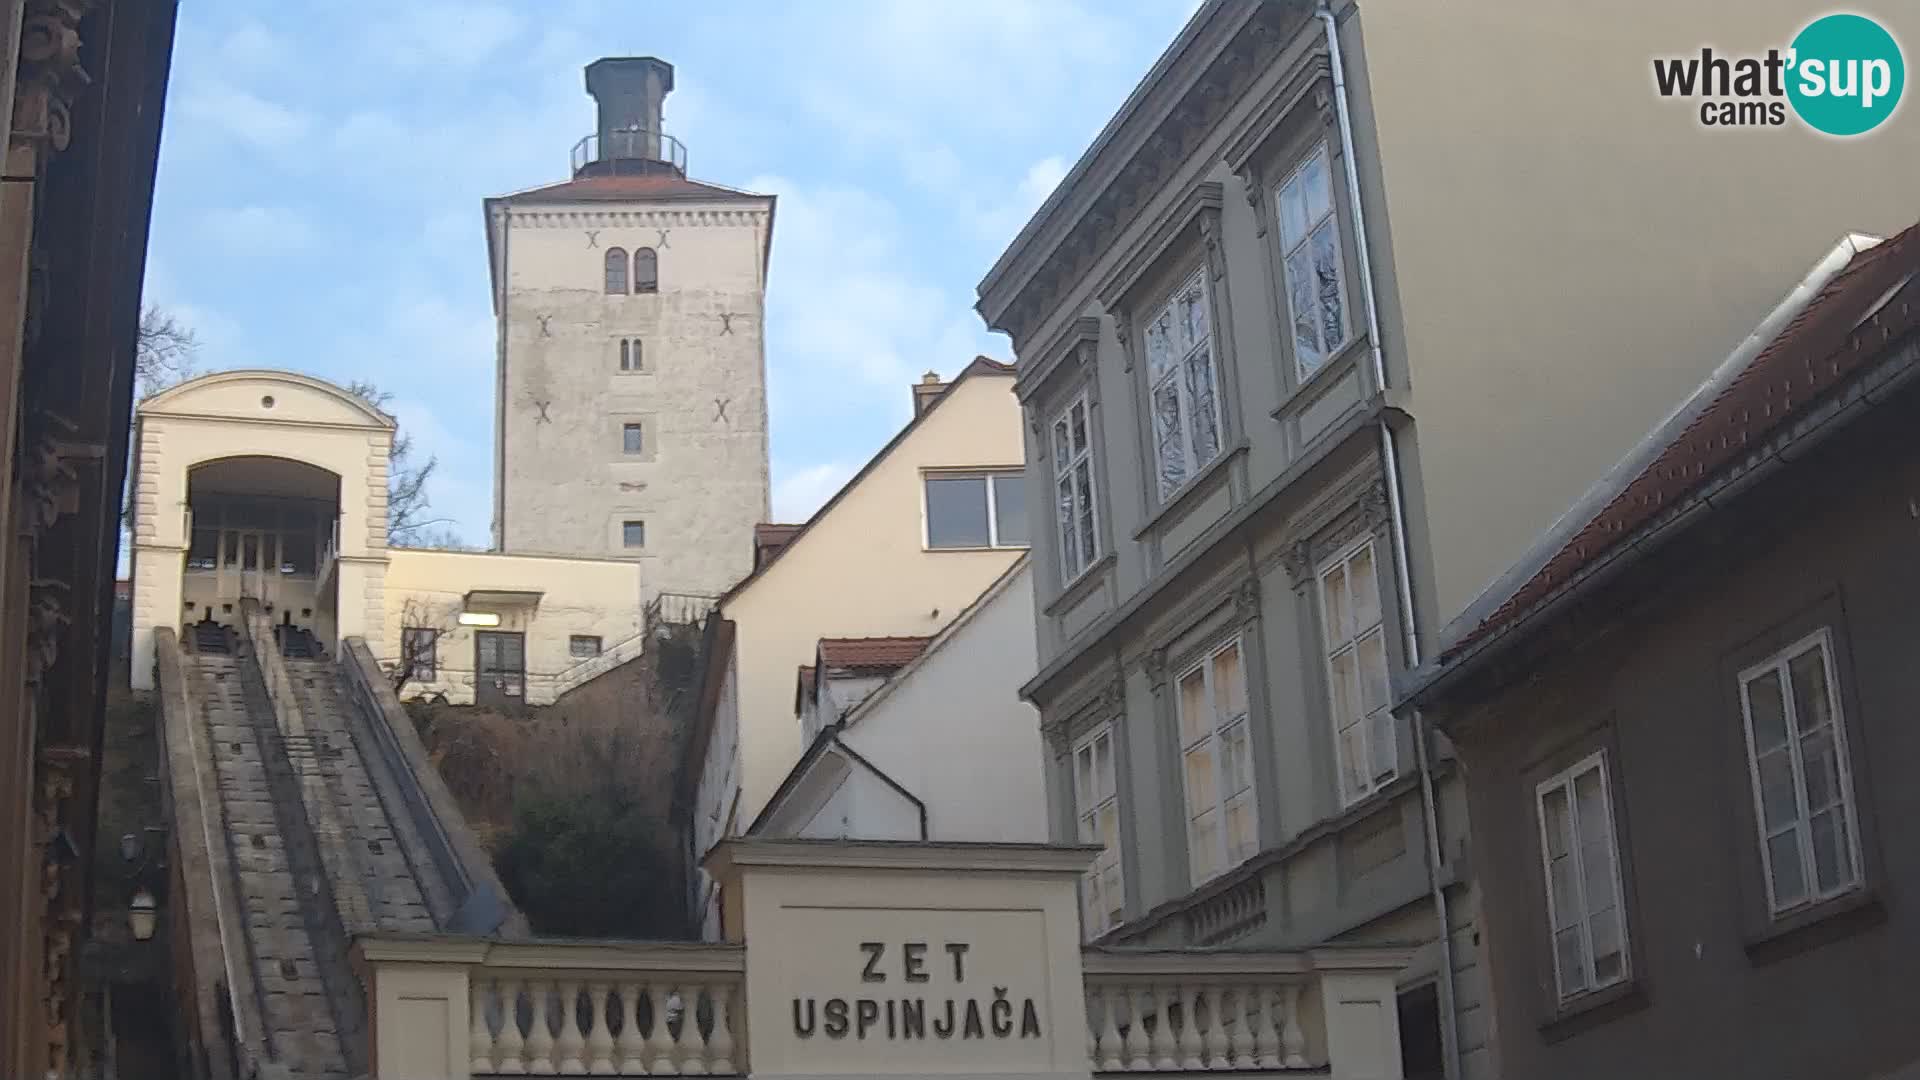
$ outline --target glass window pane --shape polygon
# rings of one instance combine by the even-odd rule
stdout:
[[[629,548],[640,548],[645,546],[645,526],[643,521],[623,521],[622,536],[623,546]]]
[[[989,545],[986,478],[976,477],[928,477],[925,483],[928,545],[933,548],[982,547]]]
[[[1807,894],[1797,830],[1791,829],[1767,840],[1767,847],[1775,904],[1782,907],[1801,902]]]
[[[1240,647],[1237,643],[1216,654],[1212,661],[1215,705],[1222,720],[1243,716],[1247,712],[1245,679],[1241,661]]]
[[[1322,580],[1324,630],[1328,644],[1333,647],[1343,643],[1348,639],[1352,627],[1350,600],[1346,584],[1345,568],[1336,566],[1329,570]]]
[[[1585,948],[1578,926],[1556,932],[1554,941],[1556,965],[1562,995],[1583,991],[1588,987],[1585,959]]]
[[[1361,709],[1368,714],[1383,710],[1389,705],[1388,673],[1384,634],[1376,628],[1359,642],[1354,651],[1357,661]]]
[[[1317,369],[1323,358],[1320,335],[1321,324],[1318,313],[1317,286],[1312,270],[1312,256],[1309,246],[1304,246],[1286,258],[1284,272],[1291,314],[1296,362],[1303,376]]]
[[[611,248],[606,251],[604,259],[604,291],[608,294],[624,295],[627,291],[627,280],[628,266],[625,250],[618,248]]]
[[[1210,745],[1204,743],[1199,747],[1184,754],[1185,790],[1189,817],[1195,817],[1208,812],[1218,804],[1217,787],[1215,783],[1213,757]]]
[[[1197,881],[1213,876],[1217,871],[1220,862],[1218,810],[1208,810],[1192,822],[1190,837],[1190,866],[1193,879]]]
[[[1091,807],[1097,798],[1093,775],[1093,755],[1091,746],[1082,746],[1075,754],[1075,786],[1076,799],[1082,812]]]
[[[1236,864],[1252,856],[1257,851],[1257,826],[1254,802],[1250,794],[1239,797],[1228,804],[1227,812],[1227,839],[1228,854],[1232,863]]]
[[[1553,858],[1549,864],[1549,881],[1553,920],[1556,929],[1576,925],[1581,917],[1580,911],[1581,905],[1575,860],[1570,855]]]
[[[1179,310],[1182,348],[1189,348],[1210,338],[1210,317],[1207,306],[1206,291],[1201,277],[1197,276],[1183,288],[1179,300]]]
[[[1058,525],[1062,551],[1062,572],[1064,577],[1070,578],[1078,574],[1084,564],[1082,560],[1081,549],[1077,541],[1074,512],[1074,493],[1072,479],[1064,476],[1057,485],[1057,505]]]
[[[1099,549],[1095,532],[1092,494],[1093,488],[1090,459],[1084,459],[1076,466],[1074,476],[1077,498],[1080,538],[1079,548],[1083,562],[1090,563],[1097,557]]]
[[[1813,815],[1809,827],[1813,852],[1816,888],[1822,893],[1830,893],[1851,880],[1850,857],[1844,852],[1847,841],[1845,826],[1838,808]]]
[[[1784,827],[1796,818],[1798,813],[1791,762],[1788,753],[1782,750],[1760,757],[1757,769],[1759,780],[1764,831],[1772,832]]]
[[[1278,197],[1281,238],[1284,247],[1291,248],[1306,236],[1311,218],[1307,209],[1304,171],[1292,178],[1281,187]]]
[[[1118,817],[1116,807],[1110,803],[1099,810],[1096,840],[1106,851],[1118,851]]]
[[[1319,316],[1321,321],[1323,348],[1330,351],[1346,339],[1343,304],[1341,296],[1337,224],[1330,219],[1315,232],[1312,242],[1313,260]]]
[[[1392,712],[1383,709],[1373,714],[1367,721],[1372,778],[1377,781],[1388,779],[1397,774],[1397,756],[1396,721]]]
[[[1194,669],[1179,680],[1179,705],[1182,742],[1183,746],[1189,746],[1211,732],[1213,725],[1206,694],[1204,669]]]
[[[1186,381],[1192,421],[1192,459],[1196,468],[1213,460],[1220,450],[1220,436],[1214,384],[1214,368],[1209,349],[1204,346],[1186,360]]]
[[[1794,657],[1789,663],[1790,677],[1794,698],[1796,727],[1802,733],[1830,722],[1832,718],[1831,697],[1827,683],[1823,648],[1817,645]]]
[[[1621,978],[1625,972],[1625,959],[1624,944],[1620,923],[1620,914],[1617,908],[1610,908],[1593,916],[1589,929],[1593,948],[1595,981],[1603,984]]]
[[[1381,621],[1380,602],[1373,546],[1369,543],[1354,554],[1347,562],[1347,579],[1352,600],[1353,626],[1357,632]]]
[[[1175,331],[1172,311],[1170,307],[1161,311],[1146,327],[1147,368],[1150,381],[1156,382],[1166,374],[1176,360]]]
[[[1571,820],[1566,788],[1562,786],[1557,786],[1542,794],[1541,805],[1547,855],[1551,858],[1557,858],[1568,854],[1572,848]]]
[[[1309,161],[1299,174],[1299,180],[1308,221],[1317,220],[1331,210],[1330,196],[1330,168],[1326,152],[1323,147]]]
[[[643,452],[642,433],[642,425],[635,423],[628,423],[623,425],[622,431],[623,441],[623,452],[627,454],[639,454]]]
[[[1342,728],[1339,734],[1338,743],[1343,792],[1347,798],[1353,798],[1365,793],[1369,786],[1367,773],[1369,766],[1366,743],[1365,724],[1354,722]]]
[[[1110,736],[1102,735],[1092,744],[1093,756],[1093,778],[1095,782],[1094,790],[1098,796],[1103,798],[1111,795],[1115,792],[1114,772]]]
[[[1330,685],[1332,716],[1341,724],[1350,723],[1361,715],[1357,707],[1357,692],[1356,653],[1350,650],[1334,656],[1330,662]]]
[[[1248,727],[1243,721],[1224,731],[1220,738],[1222,766],[1220,771],[1226,792],[1230,797],[1249,791],[1252,785],[1252,767]]]
[[[1186,479],[1185,451],[1176,379],[1169,379],[1153,391],[1153,403],[1155,438],[1159,493],[1164,495],[1180,487]]]
[[[1072,455],[1072,448],[1066,418],[1055,420],[1053,432],[1054,466],[1056,475],[1064,475]]]
[[[997,474],[992,479],[996,520],[996,541],[1001,546],[1025,546],[1029,541],[1026,508],[1024,500],[1023,474]]]
[[[1838,803],[1841,798],[1838,757],[1833,742],[1831,727],[1824,727],[1802,738],[1801,744],[1802,762],[1807,804],[1810,813],[1816,813]]]
[[[1088,439],[1086,421],[1086,407],[1084,402],[1076,402],[1071,408],[1069,415],[1071,424],[1072,448],[1076,453],[1086,449],[1088,445]]]
[[[242,535],[242,568],[246,570],[253,570],[259,567],[259,535],[251,533]]]
[[[1786,743],[1786,722],[1778,672],[1770,670],[1748,681],[1745,687],[1755,752],[1763,754]]]
[[[1584,834],[1581,849],[1581,871],[1586,905],[1589,914],[1613,906],[1613,854],[1609,842],[1603,833],[1598,839]]]

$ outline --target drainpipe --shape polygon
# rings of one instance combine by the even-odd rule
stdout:
[[[1442,857],[1437,822],[1437,805],[1426,723],[1417,709],[1412,714],[1412,733],[1421,793],[1427,874],[1431,901],[1439,929],[1442,1043],[1447,1080],[1461,1080],[1453,956],[1448,905],[1440,875]],[[1327,0],[1320,0],[1316,13],[1323,26],[1357,252],[1364,309],[1367,319],[1369,351],[1377,392],[1383,393],[1389,385],[1382,350],[1376,299],[1337,20]],[[1385,477],[1405,664],[1409,670],[1419,667],[1421,655],[1410,573],[1403,495],[1394,432],[1384,417],[1379,424],[1380,449]]]

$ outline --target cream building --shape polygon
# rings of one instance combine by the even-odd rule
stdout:
[[[687,179],[685,147],[662,130],[662,101],[673,85],[673,67],[655,58],[609,58],[586,68],[587,89],[598,100],[598,130],[574,147],[570,180],[486,200],[485,211],[498,344],[496,397],[494,546],[500,550],[632,559],[645,563],[647,590],[716,596],[748,572],[752,528],[770,515],[765,374],[764,301],[775,199]]]
[[[723,838],[741,834],[757,816],[808,746],[795,706],[798,669],[815,662],[822,637],[932,637],[975,601],[1026,551],[1026,514],[1021,498],[1020,415],[1011,368],[979,357],[946,386],[925,383],[915,388],[916,415],[866,466],[777,548],[763,548],[756,569],[723,597],[707,631],[703,696],[683,775],[691,785],[693,857],[697,859]],[[695,908],[715,920],[711,880],[701,874]]]
[[[224,649],[249,598],[266,609],[289,655],[337,655],[343,640],[359,636],[384,666],[410,666],[403,694],[443,694],[453,703],[543,704],[639,650],[642,641],[641,564],[624,560],[390,548],[387,535],[388,459],[395,428],[393,419],[352,393],[318,379],[282,371],[238,370],[204,376],[169,389],[137,406],[131,516],[135,688],[153,688],[155,628],[172,627],[199,646]]]

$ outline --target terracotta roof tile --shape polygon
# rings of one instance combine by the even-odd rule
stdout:
[[[869,638],[821,638],[818,645],[818,659],[823,667],[857,670],[896,670],[910,663],[924,651],[931,637],[873,637]]]
[[[764,198],[756,194],[690,180],[673,173],[590,176],[530,189],[501,197],[507,202],[557,202],[634,199],[639,198]]]
[[[1862,365],[1881,354],[1874,346],[1920,327],[1920,280],[1920,224],[1859,254],[1782,329],[1656,457],[1495,610],[1448,648],[1443,663],[1521,616],[1661,512],[1728,466],[1782,425],[1800,415]],[[1877,325],[1861,325],[1897,289],[1914,298],[1881,308]]]

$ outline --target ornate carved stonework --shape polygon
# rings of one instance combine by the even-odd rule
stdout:
[[[1142,664],[1151,686],[1157,691],[1166,684],[1168,676],[1168,656],[1166,647],[1162,646],[1149,651]]]
[[[1133,365],[1133,344],[1131,314],[1121,309],[1113,314],[1115,335],[1122,355],[1122,371],[1131,372]]]
[[[1299,539],[1290,544],[1282,558],[1283,566],[1292,584],[1297,587],[1311,578],[1313,570],[1312,544],[1305,539]]]
[[[1377,530],[1390,522],[1390,505],[1384,479],[1376,478],[1361,495],[1358,502],[1359,510],[1363,520],[1370,531]]]
[[[1236,586],[1233,595],[1234,621],[1239,624],[1245,624],[1254,621],[1259,616],[1259,583],[1257,578],[1250,577]]]
[[[1117,676],[1102,688],[1097,699],[1097,709],[1108,718],[1120,717],[1124,712],[1125,694],[1123,681]]]
[[[15,145],[41,144],[57,152],[66,150],[71,138],[70,102],[76,93],[91,82],[80,61],[81,43],[79,24],[95,0],[27,0],[21,31],[11,139]]]
[[[1210,280],[1217,281],[1223,277],[1225,270],[1224,250],[1220,240],[1220,220],[1217,213],[1203,213],[1199,216],[1198,223],[1204,247],[1206,263],[1208,267]]]

